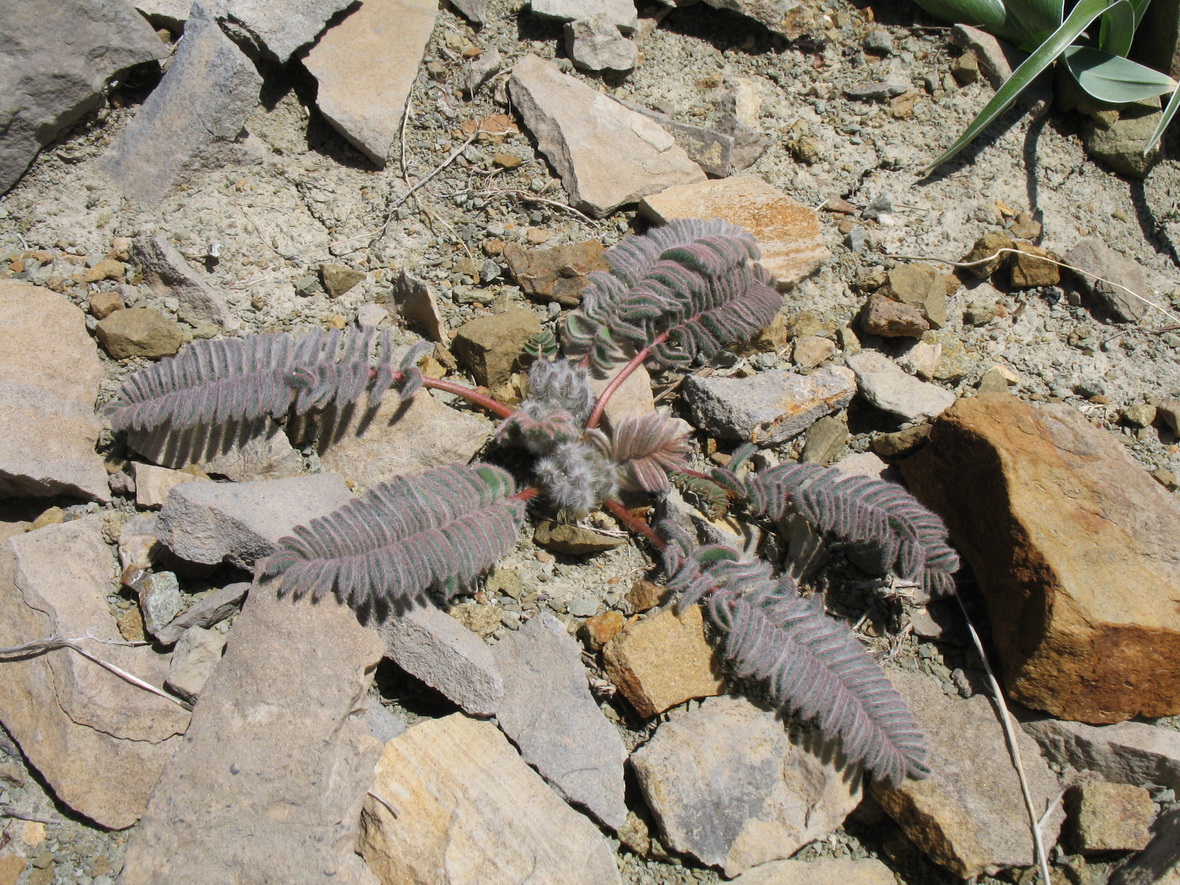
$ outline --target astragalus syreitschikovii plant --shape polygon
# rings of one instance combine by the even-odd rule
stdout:
[[[1136,31],[1151,0],[1078,0],[1066,15],[1065,0],[915,0],[925,11],[944,20],[977,26],[1031,54],[1004,83],[957,140],[925,169],[930,171],[958,154],[1019,96],[1038,75],[1059,59],[1083,91],[1101,102],[1120,104],[1170,94],[1158,127],[1143,146],[1144,154],[1154,146],[1180,107],[1180,91],[1172,77],[1127,59]],[[1096,20],[1100,23],[1095,45],[1088,44],[1082,37]]]
[[[925,774],[923,737],[901,697],[845,624],[828,616],[818,596],[806,597],[769,563],[727,547],[702,546],[673,527],[652,527],[624,507],[618,497],[622,490],[662,494],[674,473],[754,518],[776,523],[795,513],[819,531],[882,552],[891,572],[928,592],[950,592],[957,561],[940,522],[897,486],[808,465],[785,465],[751,478],[723,469],[707,475],[687,470],[688,443],[682,422],[657,414],[619,421],[607,431],[600,426],[606,403],[624,379],[643,363],[673,370],[706,363],[724,349],[770,324],[781,306],[751,236],[722,221],[678,221],[625,241],[607,253],[610,272],[593,275],[580,308],[569,314],[565,329],[567,359],[537,359],[528,375],[528,395],[515,409],[455,382],[424,377],[417,365],[420,347],[395,360],[389,332],[315,333],[299,338],[284,334],[195,343],[181,354],[134,374],[106,410],[116,430],[180,427],[302,413],[367,398],[369,406],[391,394],[409,398],[424,386],[456,394],[504,419],[496,436],[501,445],[522,447],[535,458],[529,485],[519,491],[513,474],[491,463],[450,466],[387,481],[334,513],[297,528],[260,567],[263,579],[281,579],[281,593],[318,598],[331,592],[366,615],[382,616],[432,590],[449,596],[513,549],[533,497],[574,518],[602,505],[662,552],[669,583],[683,606],[703,601],[737,675],[765,679],[776,703],[818,721],[826,735],[840,738],[847,756],[889,782]],[[612,374],[602,395],[591,393],[590,372]]]

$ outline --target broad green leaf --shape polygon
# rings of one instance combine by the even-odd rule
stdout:
[[[1109,7],[1103,14],[1101,18],[1099,38],[1099,49],[1112,55],[1125,57],[1130,50],[1137,24],[1135,7],[1127,0],[1120,0]]]
[[[1000,88],[963,133],[946,151],[922,171],[923,176],[955,156],[998,116],[1012,104],[1019,95],[1036,77],[1053,63],[1090,24],[1115,3],[1122,3],[1126,0],[1080,0],[1059,28],[1026,59]]]
[[[1161,121],[1149,139],[1143,150],[1145,154],[1155,145],[1180,108],[1180,88],[1177,88],[1172,94],[1163,112]]]
[[[1067,68],[1087,94],[1103,102],[1118,104],[1150,98],[1176,90],[1176,81],[1164,74],[1121,57],[1108,54],[1094,48],[1073,46],[1066,49],[1061,57]]]
[[[1003,0],[916,0],[919,6],[931,15],[944,20],[978,27],[1029,52],[1050,34],[1060,20],[1062,0],[1025,0],[1021,13],[1016,13],[1017,3]]]

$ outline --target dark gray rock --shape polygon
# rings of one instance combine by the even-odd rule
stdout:
[[[508,635],[494,647],[494,656],[504,678],[504,693],[496,715],[502,731],[517,745],[524,760],[531,765],[569,802],[586,808],[592,816],[616,831],[626,820],[623,768],[628,754],[615,727],[607,720],[590,693],[579,646],[556,617],[544,610],[516,632]]]
[[[250,61],[199,4],[194,4],[181,44],[165,76],[99,162],[118,189],[131,200],[147,204],[156,201],[185,176],[201,170],[239,164],[245,155],[237,143],[248,114],[257,106],[262,79]]]
[[[165,571],[145,575],[135,582],[134,588],[137,593],[145,630],[153,636],[176,617],[183,605],[177,577],[174,573]]]
[[[1071,272],[1082,290],[1100,302],[1100,306],[1120,320],[1134,323],[1146,313],[1149,305],[1142,299],[1150,294],[1139,263],[1117,253],[1104,242],[1093,237],[1080,242],[1062,257],[1064,263],[1079,268],[1083,273]]]
[[[450,4],[462,15],[472,23],[478,26],[481,26],[486,23],[487,5],[489,0],[450,0]]]
[[[281,4],[269,0],[212,0],[210,10],[230,33],[250,41],[285,64],[297,50],[314,41],[325,28],[331,18],[344,9],[355,4],[355,0],[285,0]]]
[[[179,300],[178,317],[193,326],[211,324],[221,327],[225,325],[229,314],[224,298],[195,271],[182,254],[161,235],[142,235],[135,239],[132,246],[132,259],[142,267],[146,281],[158,295],[168,294]]]
[[[238,610],[250,586],[247,582],[238,582],[211,591],[195,599],[186,610],[155,634],[156,641],[164,645],[170,645],[178,641],[182,634],[191,627],[209,628],[222,621]]]
[[[144,18],[119,0],[15,0],[0,5],[0,194],[13,187],[41,149],[76,122],[97,103],[104,85],[114,74],[138,64],[166,57],[169,51]]]

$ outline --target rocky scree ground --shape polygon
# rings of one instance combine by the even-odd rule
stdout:
[[[842,390],[806,401],[822,419],[762,448],[767,461],[898,455],[953,401],[1001,390],[1026,403],[1058,405],[1121,442],[1162,493],[1176,495],[1180,336],[1166,313],[1099,301],[1072,278],[948,274],[981,237],[1001,232],[1061,256],[1095,238],[1130,260],[1148,297],[1175,316],[1178,169],[1174,135],[1146,179],[1122,178],[1082,152],[1082,117],[1050,108],[1047,90],[1018,105],[963,162],[920,182],[915,175],[991,94],[949,35],[906,4],[803,3],[786,34],[745,15],[704,6],[642,7],[632,35],[634,70],[584,73],[566,58],[564,25],[520,4],[488,2],[480,28],[449,7],[439,11],[413,74],[408,113],[380,170],[317,109],[317,85],[299,54],[285,65],[260,53],[261,99],[248,113],[241,152],[223,167],[189,175],[147,205],[118,193],[102,162],[158,83],[149,72],[120,82],[96,109],[48,149],[0,203],[0,275],[58,292],[87,314],[86,327],[103,344],[99,403],[110,398],[129,371],[197,336],[397,322],[391,292],[405,271],[433,292],[440,318],[438,364],[511,394],[522,333],[555,325],[569,304],[551,288],[593,263],[597,244],[608,246],[648,223],[633,202],[599,211],[564,188],[508,89],[509,74],[530,52],[602,93],[708,129],[735,95],[757,110],[746,122],[766,147],[745,171],[818,214],[820,237],[832,256],[786,290],[781,320],[760,342],[676,390],[657,377],[657,391],[695,425],[701,465],[729,451],[739,437],[780,425],[773,393],[727,390],[723,381],[844,377]],[[818,866],[793,873],[753,838],[721,844],[694,837],[675,796],[651,818],[657,784],[692,792],[660,758],[656,736],[682,735],[669,758],[703,747],[740,781],[740,761],[707,737],[710,728],[738,729],[757,751],[788,755],[778,726],[706,698],[723,690],[708,666],[687,694],[661,696],[659,669],[637,695],[621,691],[619,673],[642,669],[620,650],[598,653],[625,618],[648,607],[635,583],[650,572],[646,551],[629,541],[590,556],[572,543],[615,545],[610,522],[595,516],[600,532],[547,549],[529,534],[472,598],[458,599],[449,612],[487,640],[504,667],[491,666],[477,649],[450,699],[365,645],[348,624],[305,624],[307,642],[357,642],[357,672],[377,666],[370,731],[383,742],[411,725],[462,711],[488,714],[488,684],[546,653],[569,663],[571,633],[598,711],[633,762],[625,786],[608,737],[596,746],[605,787],[549,782],[599,823],[624,882],[715,881],[743,870],[742,881],[818,881]],[[972,876],[1024,882],[1032,859],[1018,799],[1000,801],[1020,848],[939,849],[887,794],[840,796],[825,772],[794,775],[826,786],[812,801],[829,825],[801,836],[793,862],[858,861],[857,872],[917,883]],[[113,882],[129,841],[166,847],[168,820],[152,811],[139,826],[91,827],[24,764],[34,750],[5,741],[0,811],[10,815],[0,840],[0,883]],[[138,519],[167,501],[168,518],[247,524],[256,510],[202,497],[190,475],[154,474],[143,458],[106,434],[99,441],[115,491],[37,502],[18,490],[9,517],[85,534],[76,522],[128,551]],[[345,433],[337,446],[298,445],[206,469],[236,479],[339,472],[358,488],[378,482],[378,473],[474,456],[494,425],[466,411],[460,416],[424,415],[362,443]],[[949,696],[976,695],[979,663],[960,635],[872,593],[864,575],[847,566],[828,575],[829,609],[849,620],[896,674],[931,675]],[[155,575],[180,574],[179,587],[109,593],[122,636],[160,635],[177,611],[159,600],[205,599],[242,579],[250,558],[221,537],[215,556],[154,564]],[[1149,772],[1125,761],[1139,751],[1104,738],[1108,758],[1068,750],[1092,739],[1065,729],[1045,741],[1054,770],[1040,762],[1045,802],[1076,766],[1140,789],[1138,819],[1166,821],[1175,803],[1176,753]],[[1083,827],[1088,789],[1074,788],[1067,831],[1052,855],[1068,881],[1093,882],[1146,840]],[[222,620],[209,615],[206,660],[216,663],[227,635],[257,639],[274,613],[261,607]],[[771,827],[780,850],[789,826],[781,817],[740,811],[748,784],[729,783],[714,819]],[[179,250],[187,284],[141,272],[153,236]],[[692,625],[650,640],[687,670]],[[521,271],[526,256],[569,245],[556,270]],[[529,762],[545,773],[544,753],[511,732],[507,706],[497,718]],[[931,735],[948,768],[980,751]],[[975,807],[962,844],[999,825]],[[192,288],[215,291],[224,308],[194,312]],[[548,839],[582,847],[602,835],[572,828]],[[504,749],[484,731],[464,736],[493,758]],[[500,63],[475,91],[472,71],[496,51]],[[805,792],[784,776],[784,792],[757,802],[787,804]],[[32,351],[56,346],[53,329],[20,340]],[[369,801],[363,820],[373,846],[382,812]],[[376,761],[375,747],[353,732],[356,758]],[[564,715],[586,703],[585,685],[566,694]],[[615,158],[606,153],[589,161],[609,180]],[[441,643],[451,626],[425,626],[421,634]],[[361,800],[340,787],[341,817]],[[386,650],[428,640],[384,636]],[[365,681],[341,679],[340,704]],[[492,318],[490,338],[464,324]],[[317,486],[321,504],[349,493]],[[1166,717],[1141,727],[1174,734]],[[971,575],[963,575],[964,597],[976,601]],[[189,771],[178,760],[160,783]],[[297,492],[310,519],[312,489]],[[906,696],[924,712],[920,686]],[[343,863],[338,875],[370,876]],[[992,750],[1006,761],[998,729]],[[282,519],[254,532],[275,534]]]

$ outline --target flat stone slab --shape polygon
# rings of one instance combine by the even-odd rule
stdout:
[[[383,648],[377,636],[359,624],[353,611],[330,597],[318,603],[276,598],[274,585],[254,585],[230,635],[224,658],[204,687],[184,742],[155,787],[146,812],[127,849],[120,885],[207,885],[214,882],[301,882],[328,877],[331,882],[373,885],[372,875],[355,854],[357,820],[380,750],[361,711]]]
[[[860,394],[873,405],[906,421],[915,422],[935,418],[956,402],[956,394],[944,388],[909,375],[887,356],[873,351],[863,351],[846,358],[847,364],[855,374]]]
[[[586,818],[566,805],[520,757],[497,726],[457,714],[422,722],[385,745],[370,795],[365,802],[359,851],[383,883],[417,882],[456,885],[480,882],[533,882],[557,885],[611,885],[621,882],[613,851],[599,830]]]
[[[1174,598],[1180,581],[1180,502],[1144,470],[1115,436],[1093,427],[1082,414],[1063,404],[1030,404],[999,392],[961,399],[934,424],[927,444],[900,466],[914,496],[945,519],[953,542],[972,565],[991,615],[991,631],[1002,662],[1005,688],[1013,699],[1058,717],[1096,724],[1180,714],[1180,611]]]
[[[247,56],[224,34],[214,18],[196,3],[185,26],[185,34],[166,74],[99,162],[116,187],[129,199],[146,205],[156,202],[187,174],[226,165],[239,158],[233,149],[247,118],[257,105],[262,79]]]
[[[856,392],[854,373],[846,367],[832,366],[804,375],[781,369],[772,370],[741,378],[686,376],[682,386],[685,402],[696,423],[721,438],[746,440],[761,445],[773,445],[796,436],[821,418],[838,411],[848,404]]]
[[[727,178],[682,185],[651,193],[640,202],[640,213],[661,224],[679,218],[720,218],[744,229],[756,237],[762,254],[760,262],[775,280],[779,288],[787,288],[815,272],[831,255],[823,239],[818,212],[791,199],[779,189],[754,176],[736,176]]]
[[[186,258],[162,235],[142,235],[134,239],[131,258],[142,267],[146,281],[158,295],[171,295],[179,301],[177,313],[182,320],[194,326],[209,324],[222,328],[233,321],[223,296],[203,279],[189,264]]]
[[[286,63],[297,50],[315,40],[333,16],[352,4],[356,0],[286,0],[281,4],[268,0],[210,0],[212,11],[229,26],[238,28],[282,63]]]
[[[556,170],[576,209],[600,218],[615,209],[672,186],[702,181],[706,178],[700,167],[692,162],[670,134],[659,125],[578,80],[560,72],[553,63],[530,54],[514,65],[509,84],[512,99],[542,152]]]
[[[86,330],[84,314],[63,295],[19,281],[0,281],[0,497],[64,495],[105,502],[111,498],[102,458],[94,450],[101,427],[93,406],[104,374],[96,346]]]
[[[438,3],[433,0],[366,0],[361,6],[327,31],[308,54],[304,64],[319,83],[316,105],[333,127],[378,166],[383,167],[392,155],[399,141],[400,126],[406,102],[437,17]]]
[[[758,708],[742,697],[707,698],[695,710],[674,712],[647,743],[632,754],[632,763],[648,803],[670,848],[693,855],[706,864],[720,866],[728,878],[764,863],[787,858],[809,842],[823,838],[840,826],[861,800],[860,781],[793,742],[783,723],[773,712]]]
[[[597,819],[615,831],[627,820],[623,776],[627,753],[617,730],[607,719],[591,695],[581,657],[581,647],[555,616],[544,610],[516,632],[508,634],[494,648],[495,659],[504,678],[505,690],[496,714],[500,727],[519,749],[524,760],[534,767],[567,802],[586,808]]]
[[[128,5],[116,0],[55,0],[45,3],[16,0],[0,5],[0,34],[4,34],[4,63],[0,68],[0,194],[10,189],[30,165],[39,151],[80,119],[97,102],[106,83],[117,72],[142,63],[167,57],[169,50],[144,19]]]
[[[143,812],[153,785],[168,764],[189,723],[189,714],[176,704],[133,685],[73,651],[64,648],[5,663],[0,686],[0,721],[61,802],[105,827],[122,829],[133,825]],[[147,646],[133,647],[101,642],[122,640],[106,599],[113,589],[118,565],[103,536],[103,517],[95,515],[13,536],[0,546],[0,647],[9,648],[52,636],[89,637],[99,641],[82,640],[84,649],[152,684],[163,685],[170,659]]]
[[[490,647],[475,633],[449,614],[430,604],[415,606],[403,614],[393,616],[379,627],[388,657],[404,670],[443,694],[470,715],[495,716],[504,692],[504,682]]]
[[[927,736],[929,776],[922,780],[907,779],[893,788],[874,781],[871,793],[917,847],[963,880],[993,873],[1004,867],[1033,865],[1035,858],[1018,776],[1010,757],[1002,728],[987,695],[977,695],[969,699],[949,698],[931,676],[893,669],[888,673]],[[1041,813],[1060,797],[1058,782],[1032,739],[1017,730],[1018,744],[1034,807]],[[1055,844],[1065,814],[1059,802],[1041,829],[1047,846]]]
[[[226,561],[248,570],[273,552],[281,538],[291,533],[294,527],[326,514],[355,498],[342,478],[333,474],[318,474],[254,483],[188,483],[174,487],[159,514],[157,534],[161,542],[178,556],[190,562],[213,565]]]
[[[1110,781],[1133,784],[1153,783],[1180,790],[1180,731],[1139,722],[1123,722],[1098,726],[1058,719],[1038,719],[1023,722],[1022,727],[1037,740],[1048,758],[1063,765],[1068,764],[1077,769],[1097,772]]]

